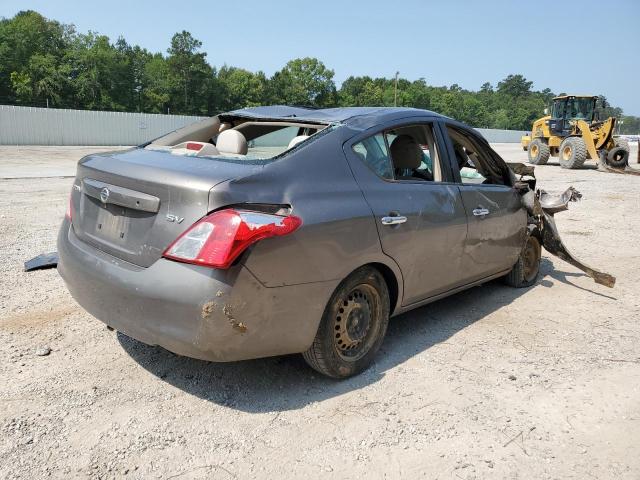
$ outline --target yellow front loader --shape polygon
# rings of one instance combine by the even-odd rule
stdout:
[[[551,113],[533,122],[531,134],[522,137],[521,142],[524,150],[528,152],[529,163],[540,165],[546,164],[551,156],[557,156],[561,167],[572,169],[580,168],[587,159],[597,160],[599,169],[619,172],[640,173],[628,167],[629,151],[629,144],[624,138],[613,137],[617,119],[611,116],[605,120],[599,120],[596,108],[597,96],[562,96],[554,98]]]

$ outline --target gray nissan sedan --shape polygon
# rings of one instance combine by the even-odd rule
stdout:
[[[530,286],[536,281],[544,238],[525,199],[534,190],[535,180],[523,183],[476,131],[451,119],[423,110],[404,108],[341,108],[320,110],[275,106],[243,109],[212,117],[130,150],[89,155],[79,162],[67,213],[58,237],[59,271],[76,301],[102,322],[146,344],[159,345],[177,354],[213,361],[230,361],[301,352],[312,368],[332,377],[347,377],[366,369],[382,344],[390,317],[500,276],[514,287]]]

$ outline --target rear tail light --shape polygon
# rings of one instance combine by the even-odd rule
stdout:
[[[287,235],[299,228],[302,223],[301,218],[294,216],[282,216],[244,210],[224,209],[213,213],[198,221],[169,246],[162,256],[166,258],[182,262],[195,264],[224,269],[228,268],[240,254],[255,242],[270,237]]]

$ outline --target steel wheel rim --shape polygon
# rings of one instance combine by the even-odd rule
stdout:
[[[538,268],[537,255],[537,249],[534,243],[529,239],[526,244],[525,249],[523,253],[523,257],[524,277],[525,281],[529,282],[533,280],[537,274]]]
[[[531,148],[531,153],[533,158],[537,157],[538,153],[538,147],[537,145],[533,145]]]
[[[361,284],[356,286],[344,297],[338,303],[338,307],[334,317],[333,328],[333,340],[335,351],[342,359],[353,362],[362,358],[370,349],[375,340],[380,323],[381,299],[376,289],[369,284]]]
[[[566,146],[563,148],[562,155],[564,160],[569,160],[571,157],[571,148],[570,146]]]

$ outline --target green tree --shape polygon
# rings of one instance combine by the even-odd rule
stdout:
[[[141,73],[142,77],[140,93],[144,107],[143,111],[147,111],[153,113],[166,113],[170,107],[171,91],[169,67],[166,61],[161,54],[156,54],[145,61]]]
[[[38,104],[44,100],[43,96],[46,92],[55,90],[48,80],[42,77],[43,70],[56,72],[59,68],[59,64],[69,46],[70,40],[74,34],[74,27],[63,25],[57,22],[48,20],[38,13],[33,11],[21,11],[12,18],[0,20],[0,98],[3,102],[12,103],[19,101],[23,103]],[[38,86],[32,82],[39,82]]]
[[[251,72],[247,70],[233,67],[229,67],[225,65],[219,71],[217,75],[217,79],[220,85],[218,104],[221,109],[226,110],[237,108],[256,106],[263,104],[267,95],[267,79],[264,73],[260,71],[256,73]]]
[[[174,35],[171,40],[171,45],[167,51],[169,55],[167,59],[169,74],[169,83],[171,87],[171,103],[173,113],[207,113],[208,91],[213,80],[213,72],[206,60],[206,53],[197,51],[201,48],[202,43],[196,39],[188,31],[183,31]]]
[[[289,61],[283,69],[275,73],[270,80],[271,99],[276,103],[310,106],[333,106],[336,102],[336,88],[333,80],[334,72],[326,67],[322,62],[315,58],[305,57]]]
[[[130,45],[122,36],[112,43],[108,37],[93,32],[78,33],[74,26],[47,19],[35,11],[23,11],[8,19],[0,19],[0,102],[12,104],[163,113],[208,114],[244,107],[277,103],[323,107],[336,105],[347,106],[403,106],[430,109],[476,126],[528,130],[535,119],[539,118],[554,96],[550,89],[533,90],[533,84],[520,74],[511,74],[498,83],[496,89],[487,81],[476,91],[465,90],[457,84],[449,86],[430,86],[423,78],[413,81],[403,78],[395,78],[360,76],[349,76],[337,90],[334,80],[334,72],[316,58],[293,59],[269,79],[262,73],[225,65],[218,71],[209,64],[200,42],[187,31],[175,33],[166,55],[150,52],[136,45]],[[622,118],[621,132],[636,134],[640,123],[639,117],[624,116],[623,110],[609,104],[603,96],[601,103],[601,117],[612,116]]]
[[[497,91],[512,97],[517,97],[524,96],[530,93],[533,82],[527,80],[522,75],[516,74],[518,75],[509,75],[503,80],[498,83]]]

